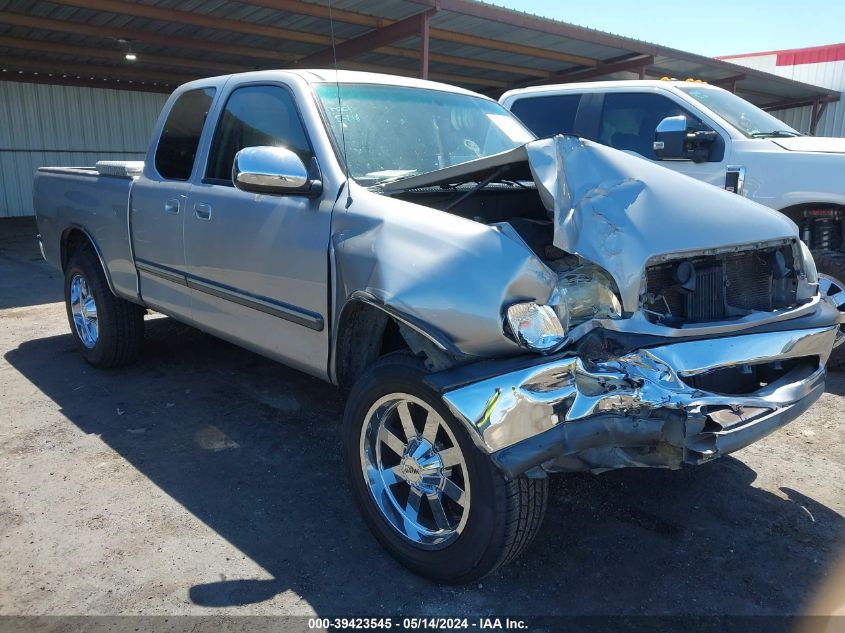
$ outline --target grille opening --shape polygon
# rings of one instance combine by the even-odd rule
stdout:
[[[797,367],[805,366],[813,370],[819,366],[819,357],[811,356],[768,363],[738,366],[715,370],[707,373],[683,378],[684,382],[692,388],[721,395],[748,395],[778,380]]]
[[[647,290],[641,303],[649,320],[674,327],[689,323],[701,323],[742,317],[754,311],[770,311],[795,305],[797,292],[797,277],[791,245],[721,255],[691,258],[647,267]]]

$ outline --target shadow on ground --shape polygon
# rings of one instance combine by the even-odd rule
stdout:
[[[3,273],[0,277],[0,309],[23,307],[62,301],[62,274],[48,265],[40,256],[36,241],[37,228],[34,217],[0,219],[0,267]]]
[[[321,614],[485,614],[538,615],[556,614],[795,613],[823,575],[844,527],[842,516],[787,487],[778,496],[752,486],[756,473],[733,457],[684,471],[632,470],[555,479],[545,527],[532,547],[515,563],[471,588],[438,587],[406,572],[380,549],[361,521],[352,502],[341,457],[338,431],[343,405],[342,394],[326,384],[164,318],[148,320],[145,354],[134,367],[107,372],[89,369],[75,351],[69,335],[32,340],[7,353],[5,359],[60,406],[67,419],[87,433],[96,434],[148,478],[272,575],[273,580],[235,579],[186,587],[194,604],[212,607],[244,605],[268,600],[282,591],[293,591]]]

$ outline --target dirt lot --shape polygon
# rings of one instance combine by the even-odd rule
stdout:
[[[330,386],[164,318],[149,319],[144,356],[134,367],[108,372],[90,369],[74,350],[61,301],[61,276],[40,260],[32,238],[35,226],[27,221],[3,221],[0,232],[0,614],[271,614],[368,615],[735,614],[790,614],[803,612],[831,578],[845,538],[845,374],[831,374],[825,396],[799,421],[732,457],[683,471],[633,470],[556,478],[543,532],[520,560],[477,585],[461,588],[437,586],[407,573],[381,550],[359,519],[345,480],[338,438],[343,396]]]

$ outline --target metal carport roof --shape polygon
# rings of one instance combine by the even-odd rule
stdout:
[[[470,0],[237,0],[138,0],[0,0],[0,79],[167,92],[184,81],[208,75],[267,68],[332,66],[331,40],[334,33],[339,68],[422,76],[459,85],[495,96],[507,89],[528,85],[614,78],[691,77],[726,87],[766,109],[813,105],[819,110],[824,103],[839,99],[839,93],[730,63]],[[124,58],[130,49],[138,58],[132,63]]]

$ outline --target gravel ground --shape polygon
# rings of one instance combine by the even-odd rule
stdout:
[[[842,606],[842,592],[829,582],[845,573],[834,565],[842,558],[845,532],[845,452],[842,429],[845,418],[845,373],[831,374],[824,397],[797,422],[731,457],[681,471],[625,470],[599,475],[573,475],[554,479],[544,530],[522,558],[476,585],[458,588],[434,585],[408,573],[381,550],[362,523],[350,497],[340,455],[338,427],[343,405],[342,394],[328,385],[165,318],[149,318],[144,356],[133,367],[105,372],[88,367],[74,349],[61,300],[61,275],[39,260],[30,221],[0,222],[0,614],[442,615],[669,614],[793,614],[805,612],[824,591]]]

